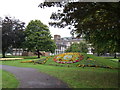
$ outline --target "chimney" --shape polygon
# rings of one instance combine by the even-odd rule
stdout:
[[[57,41],[55,40],[60,40],[61,38],[61,36],[59,35],[54,35],[54,40]]]

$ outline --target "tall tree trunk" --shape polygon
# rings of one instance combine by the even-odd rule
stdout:
[[[40,58],[40,54],[39,50],[37,50],[38,58]]]
[[[97,56],[100,56],[100,53],[97,53]]]
[[[20,55],[21,49],[19,47],[19,57]]]
[[[15,55],[16,57],[17,49],[17,48],[15,48]]]
[[[117,56],[115,52],[114,54],[114,58],[117,58]]]
[[[5,58],[5,51],[2,51],[2,58]]]

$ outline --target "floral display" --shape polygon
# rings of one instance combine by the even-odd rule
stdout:
[[[94,60],[92,58],[88,58],[87,60]]]
[[[33,60],[23,61],[20,62],[23,63],[29,63],[40,64],[44,64],[48,61],[47,60],[51,58],[51,56],[38,60],[34,60],[36,61]]]
[[[50,56],[46,58],[42,63],[43,64],[45,64],[47,61],[48,60],[52,57]]]
[[[83,55],[82,55],[79,53],[65,53],[61,54],[60,54],[56,56],[55,56],[53,60],[58,63],[63,63],[61,64],[70,63],[68,64],[72,63],[75,63],[81,61],[79,60],[83,60]]]
[[[112,69],[112,67],[108,66],[96,65],[88,65],[84,64],[80,65],[80,64],[76,66],[78,67],[97,67],[104,68],[108,68]]]
[[[26,61],[21,61],[21,63],[30,63],[35,62],[33,60],[30,60]]]

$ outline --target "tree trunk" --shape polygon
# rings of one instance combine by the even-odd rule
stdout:
[[[2,58],[5,58],[5,51],[2,51]]]
[[[115,52],[114,54],[114,58],[117,58],[117,56]]]
[[[99,52],[98,54],[97,52],[97,56],[100,56]]]
[[[15,48],[15,55],[16,57],[17,49],[17,48]]]
[[[21,50],[20,52],[21,49],[19,47],[19,56],[21,56],[20,54]]]
[[[39,50],[37,50],[38,58],[40,58],[40,55]]]

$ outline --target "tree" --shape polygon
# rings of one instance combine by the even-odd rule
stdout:
[[[87,53],[88,51],[88,47],[86,43],[81,42],[78,44],[79,43],[74,43],[65,51],[68,52],[76,52]]]
[[[40,53],[38,52],[43,51],[51,51],[53,53],[55,50],[56,46],[53,40],[51,39],[52,37],[50,34],[50,32],[47,26],[43,24],[40,20],[31,20],[27,26],[26,29],[25,33],[26,37],[26,41],[24,43],[25,47],[30,51],[32,51],[36,50],[38,54],[38,58],[40,58]]]
[[[2,18],[0,16],[0,42],[1,40],[0,45],[0,54],[2,54]]]
[[[23,34],[24,29],[24,25],[25,23],[20,21],[17,19],[13,19],[10,17],[5,17],[4,21],[3,19],[2,22],[2,56],[5,57],[5,55],[6,51],[10,48],[16,47],[20,46],[19,47],[21,46],[23,41],[24,41],[24,32]]]
[[[89,3],[85,2],[69,2],[65,4],[62,2],[44,2],[44,3],[39,5],[39,7],[49,7],[53,6],[62,7],[64,8],[62,12],[62,10],[58,10],[57,14],[56,12],[51,15],[51,19],[55,20],[53,21],[55,22],[50,22],[50,25],[56,27],[63,28],[67,26],[69,26],[69,28],[70,30],[72,25],[75,28],[72,31],[78,34],[78,38],[79,37],[83,34],[84,34],[87,41],[92,44],[93,47],[97,47],[99,50],[103,48],[109,47],[109,51],[112,53],[120,52],[120,39],[119,35],[120,31],[120,13],[119,8],[120,10],[120,4],[116,2],[112,3],[100,3],[102,2],[98,3],[90,2]]]

